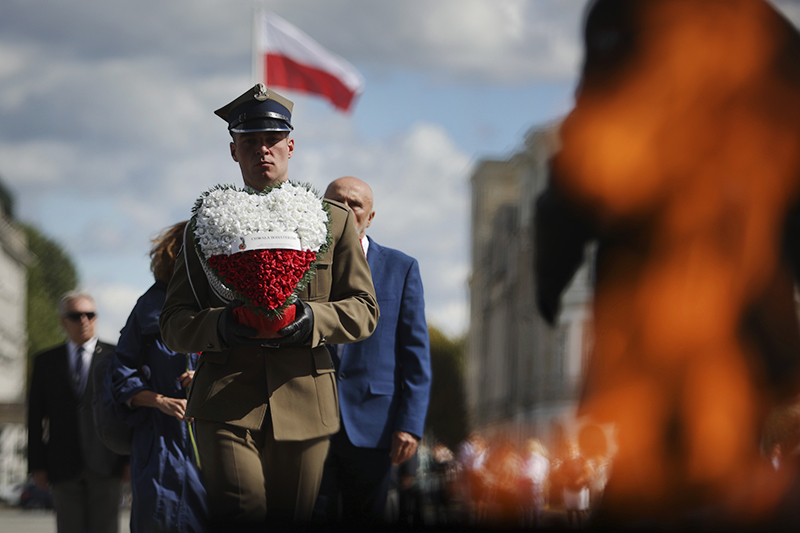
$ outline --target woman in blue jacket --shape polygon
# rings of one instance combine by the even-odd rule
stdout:
[[[116,415],[134,427],[130,465],[131,473],[132,503],[130,529],[132,533],[170,532],[179,533],[198,533],[205,530],[206,511],[206,493],[201,481],[201,474],[196,461],[190,427],[185,418],[186,390],[193,377],[199,354],[174,353],[162,343],[158,322],[160,311],[165,300],[167,285],[183,240],[184,221],[167,229],[154,240],[150,254],[155,283],[139,298],[122,331],[115,354],[109,366],[105,384],[105,404],[113,408]]]

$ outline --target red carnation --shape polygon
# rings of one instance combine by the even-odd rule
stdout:
[[[244,251],[230,256],[216,255],[209,258],[208,263],[217,273],[223,281],[246,299],[249,304],[235,309],[237,318],[241,323],[259,329],[261,337],[269,338],[276,337],[277,331],[294,320],[295,309],[293,305],[286,306],[286,302],[306,273],[310,265],[316,258],[316,253],[312,251],[278,250],[265,250]]]

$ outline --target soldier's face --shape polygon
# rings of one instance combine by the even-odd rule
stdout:
[[[234,140],[230,143],[231,157],[239,164],[245,184],[259,191],[263,191],[266,187],[276,185],[288,179],[288,161],[292,156],[294,148],[294,140],[288,136],[287,132],[268,132],[234,133]]]

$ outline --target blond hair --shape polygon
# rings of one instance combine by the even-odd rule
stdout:
[[[150,268],[156,280],[168,283],[172,276],[176,259],[183,243],[183,235],[185,227],[188,221],[183,221],[165,229],[156,237],[151,240],[153,244],[150,253],[151,262]]]

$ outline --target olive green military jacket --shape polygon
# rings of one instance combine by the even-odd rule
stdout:
[[[167,346],[177,352],[202,352],[189,393],[187,416],[260,430],[269,411],[276,440],[305,440],[335,433],[339,428],[339,409],[333,363],[325,345],[360,341],[370,336],[376,327],[379,311],[369,268],[352,220],[352,213],[341,203],[330,201],[332,243],[326,253],[319,257],[316,274],[299,296],[310,305],[314,318],[314,325],[310,340],[304,347],[270,348],[256,345],[227,348],[218,335],[217,322],[226,304],[210,287],[193,243],[188,239],[177,261],[160,317],[162,336]]]

